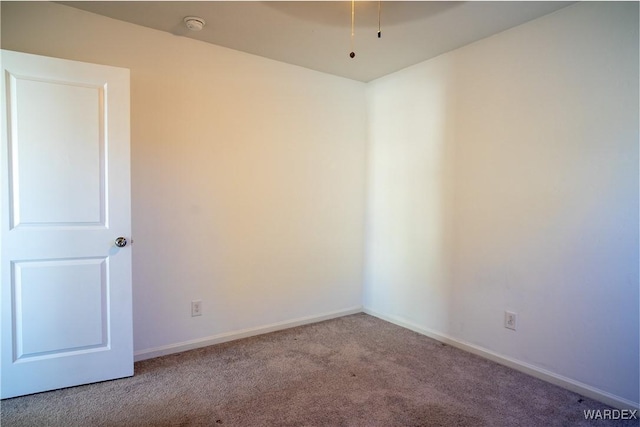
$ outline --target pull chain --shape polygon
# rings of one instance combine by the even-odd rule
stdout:
[[[355,28],[355,0],[351,0],[351,34],[350,41],[351,51],[349,55],[352,60],[356,55],[354,50]],[[377,37],[381,39],[381,0],[378,0],[378,26]]]
[[[352,0],[351,3],[351,51],[349,55],[351,59],[355,57],[354,47],[355,25],[355,0]]]
[[[381,0],[379,0],[378,3],[378,28],[377,37],[380,38],[381,38]]]

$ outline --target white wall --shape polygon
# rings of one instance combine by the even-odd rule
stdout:
[[[637,405],[639,388],[638,114],[638,3],[586,3],[571,7],[375,81],[369,84],[369,203],[368,207],[364,307],[372,313],[451,339],[582,384]],[[502,327],[505,309],[519,313],[518,329],[516,333]]]
[[[133,236],[134,340],[137,354],[161,347],[267,325],[361,308],[365,180],[365,84],[351,81],[122,22],[52,3],[2,2],[2,48],[12,50],[131,68]],[[203,299],[203,317],[190,317],[190,301]]]

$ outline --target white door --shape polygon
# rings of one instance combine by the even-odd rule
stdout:
[[[133,375],[131,251],[129,242],[122,248],[115,244],[117,237],[130,238],[129,82],[129,70],[38,56],[2,50],[1,55],[2,81],[0,175],[2,206],[0,213],[1,335],[0,396],[4,398]]]

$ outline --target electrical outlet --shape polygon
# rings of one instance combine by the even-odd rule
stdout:
[[[193,317],[202,315],[202,301],[200,300],[195,300],[191,302],[191,316]]]
[[[517,327],[517,313],[508,311],[505,311],[504,326],[505,328],[514,330],[515,331]]]

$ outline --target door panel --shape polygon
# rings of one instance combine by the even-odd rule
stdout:
[[[90,87],[52,81],[34,80],[11,74],[9,94],[11,134],[10,182],[12,190],[10,203],[12,208],[13,226],[24,224],[71,224],[75,225],[86,224],[104,225],[104,154],[104,88],[100,86]]]
[[[21,262],[14,263],[13,304],[15,312],[15,361],[21,361],[36,357],[47,358],[56,357],[81,350],[96,349],[104,349],[108,347],[107,298],[106,258],[75,259]],[[59,330],[68,331],[60,335]],[[76,302],[83,301],[83,305]]]
[[[133,364],[131,297],[131,247],[115,247],[114,240],[120,236],[130,238],[129,108],[129,70],[12,52],[2,50],[2,148],[0,152],[2,173],[1,250],[1,351],[0,396],[4,398],[133,375]]]

